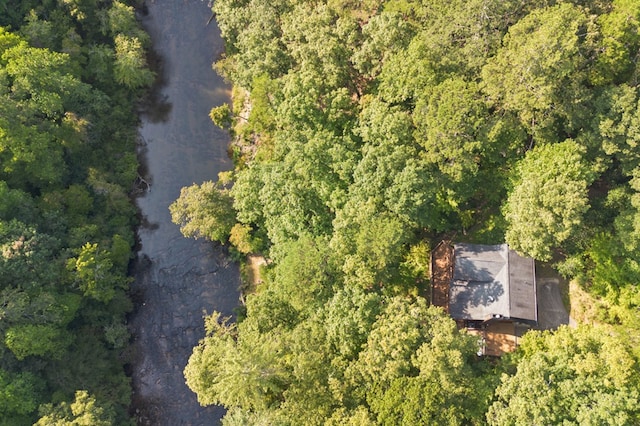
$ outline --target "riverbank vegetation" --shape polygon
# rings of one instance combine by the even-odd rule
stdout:
[[[132,7],[124,1],[0,1],[0,296],[0,425],[127,424],[131,390],[123,365],[127,360],[128,333],[125,316],[133,308],[128,296],[128,265],[133,251],[136,210],[129,198],[137,175],[135,103],[155,77],[145,64],[149,38],[139,27]]]
[[[296,2],[287,0],[216,0],[214,7],[227,52],[215,67],[248,97],[211,111],[214,122],[234,129],[236,166],[230,182],[205,187],[206,199],[227,203],[232,196],[236,225],[229,224],[226,212],[203,203],[236,249],[245,253],[262,252],[270,261],[255,292],[246,295],[246,313],[234,324],[216,314],[207,319],[207,335],[195,349],[184,374],[202,404],[222,404],[229,409],[223,424],[325,425],[410,424],[635,424],[640,423],[638,345],[640,258],[640,117],[637,62],[640,57],[640,3],[631,0],[577,1],[416,1],[397,0]],[[527,334],[518,352],[491,363],[476,357],[477,345],[441,311],[427,305],[429,249],[445,234],[470,243],[507,243],[523,254],[549,263],[601,304],[588,325]]]

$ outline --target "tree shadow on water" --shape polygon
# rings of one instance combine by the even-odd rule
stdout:
[[[166,122],[172,109],[172,104],[168,99],[168,95],[164,94],[162,90],[168,83],[167,74],[165,67],[165,62],[161,55],[152,49],[147,56],[147,60],[151,69],[156,75],[155,81],[144,98],[140,105],[140,113],[142,118],[152,123],[159,123]]]

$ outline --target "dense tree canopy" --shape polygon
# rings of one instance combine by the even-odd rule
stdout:
[[[640,47],[640,6],[632,0],[582,1],[376,1],[278,2],[217,0],[214,4],[227,52],[215,67],[236,85],[234,104],[212,111],[212,119],[233,131],[236,166],[228,192],[236,218],[213,226],[243,253],[261,252],[269,261],[262,275],[263,282],[246,295],[245,309],[235,325],[216,316],[207,320],[208,335],[195,350],[184,375],[203,404],[219,403],[230,409],[223,424],[303,424],[316,425],[421,424],[551,424],[632,424],[637,422],[637,361],[628,346],[638,339],[640,260],[640,174],[637,54]],[[601,317],[616,324],[606,330],[584,327],[527,335],[517,355],[490,364],[476,357],[476,343],[422,297],[428,293],[429,248],[445,235],[472,242],[496,244],[507,242],[519,252],[553,264],[609,304]]]
[[[518,164],[516,181],[505,205],[505,217],[508,223],[506,241],[515,249],[530,257],[541,260],[549,260],[554,249],[570,238],[583,223],[583,216],[589,207],[587,190],[593,179],[593,172],[583,158],[583,149],[573,141],[568,140],[561,143],[540,146],[528,152],[525,158]]]
[[[411,300],[405,297],[390,298],[386,307],[379,307],[380,297],[357,289],[341,291],[321,310],[306,316],[291,316],[289,322],[265,328],[256,303],[247,303],[248,318],[236,326],[216,314],[207,319],[208,335],[194,351],[185,370],[186,383],[198,394],[200,403],[214,403],[255,413],[271,422],[279,424],[323,424],[327,418],[344,419],[349,415],[342,408],[350,407],[380,424],[397,424],[399,419],[412,419],[418,424],[431,423],[461,424],[471,419],[483,402],[479,390],[480,380],[473,367],[476,348],[473,338],[459,334],[454,323],[441,310],[428,306],[424,299]],[[284,320],[284,301],[280,299],[268,310]],[[225,423],[234,421],[232,415]],[[254,297],[264,299],[267,294]]]
[[[196,184],[182,189],[180,197],[169,207],[173,222],[179,225],[182,233],[188,237],[203,237],[213,241],[226,242],[235,223],[235,213],[232,206],[232,200],[225,189],[211,181],[207,181],[200,185]]]
[[[618,336],[612,335],[598,328],[581,327],[574,330],[564,327],[553,333],[528,333],[520,347],[522,359],[518,363],[514,375],[503,375],[502,382],[496,391],[497,398],[488,412],[489,424],[498,425],[552,424],[601,425],[635,424],[639,421],[638,399],[640,395],[638,385],[639,373],[638,364]]]
[[[126,275],[134,241],[135,210],[128,197],[138,169],[135,151],[137,122],[134,105],[153,78],[144,61],[149,37],[140,29],[132,6],[123,2],[79,1],[0,1],[0,423],[8,425],[54,424],[95,425],[127,424],[131,389],[123,367],[123,350],[129,339],[124,316],[132,309],[127,294],[129,280]]]

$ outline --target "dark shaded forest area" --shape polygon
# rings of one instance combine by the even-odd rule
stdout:
[[[147,35],[139,28],[133,7],[126,2],[95,0],[1,0],[0,9],[0,285],[0,425],[94,425],[129,424],[128,410],[131,388],[125,369],[129,337],[125,316],[133,307],[128,295],[128,265],[133,252],[136,211],[129,197],[137,177],[136,139],[137,119],[135,104],[155,76],[146,66]]]
[[[185,234],[230,244],[239,255],[261,253],[268,259],[260,284],[246,289],[246,303],[237,323],[215,314],[207,319],[207,336],[194,351],[184,375],[202,404],[221,404],[229,409],[224,425],[575,424],[639,424],[640,192],[640,117],[637,62],[640,57],[640,3],[634,0],[579,1],[395,0],[303,2],[284,0],[216,0],[214,8],[226,46],[226,55],[214,66],[234,84],[234,103],[212,109],[212,121],[233,131],[235,170],[212,182],[186,188],[171,210]],[[555,268],[572,283],[566,302],[572,313],[583,312],[577,327],[526,333],[517,352],[493,361],[476,356],[477,340],[458,329],[442,310],[428,305],[429,253],[444,236],[471,243],[498,244],[505,242],[520,253]]]

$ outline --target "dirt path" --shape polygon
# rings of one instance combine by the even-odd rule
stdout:
[[[134,395],[132,412],[141,426],[216,425],[225,411],[219,407],[201,408],[196,400],[196,396],[186,387],[182,373],[192,349],[204,334],[202,315],[217,310],[229,316],[238,302],[239,273],[237,265],[229,261],[223,251],[206,242],[183,238],[176,226],[171,223],[167,206],[178,197],[181,187],[216,178],[219,171],[230,169],[232,165],[227,155],[228,136],[213,126],[208,117],[210,108],[228,100],[228,89],[220,78],[212,71],[211,64],[222,51],[222,44],[215,22],[206,25],[211,13],[206,2],[198,0],[157,0],[147,3],[148,13],[142,21],[151,36],[158,55],[163,84],[155,93],[155,101],[144,116],[140,134],[145,143],[140,156],[147,169],[143,176],[150,184],[150,190],[137,200],[144,222],[138,233],[141,245],[132,290],[137,303],[137,310],[130,320],[134,341],[135,362],[131,366]]]

